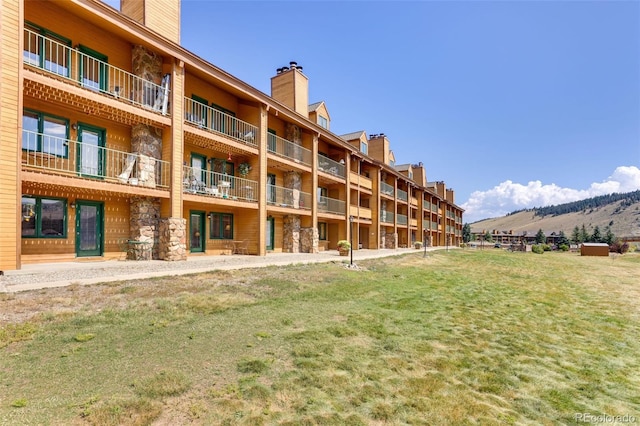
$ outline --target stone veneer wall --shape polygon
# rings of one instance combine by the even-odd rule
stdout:
[[[300,228],[300,251],[303,253],[312,253],[316,254],[320,251],[318,250],[319,240],[319,236],[318,229],[313,227],[308,228]]]
[[[187,256],[186,241],[186,219],[182,218],[166,218],[159,221],[159,260],[175,261],[186,260]]]
[[[283,219],[283,252],[292,253],[300,253],[300,216],[296,215],[286,215]]]
[[[141,242],[130,252],[133,260],[143,260],[158,259],[160,250],[159,237],[160,201],[156,198],[133,196],[130,201],[130,239]],[[137,178],[140,186],[155,188],[156,184],[156,160],[161,159],[162,147],[162,131],[144,124],[132,125],[131,136],[131,152],[136,155],[135,165],[136,171],[133,176]],[[141,46],[137,45],[132,48],[132,66],[133,74],[153,83],[160,84],[162,77],[162,58]],[[136,87],[135,99],[142,100],[147,96],[152,96],[144,93],[145,87]],[[162,251],[167,251],[163,246]]]
[[[397,247],[397,242],[398,234],[396,233],[387,233],[385,236],[385,247],[383,248],[392,249],[396,249]]]
[[[130,250],[129,255],[132,260],[145,260],[158,259],[158,243],[159,230],[158,226],[160,209],[160,200],[148,197],[132,197],[130,203],[130,233],[131,239],[140,242]]]

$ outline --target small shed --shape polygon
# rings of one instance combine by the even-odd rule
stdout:
[[[581,246],[581,256],[609,256],[609,245],[605,243],[583,243]]]

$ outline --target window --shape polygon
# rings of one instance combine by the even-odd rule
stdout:
[[[408,172],[408,175],[409,179],[413,179],[413,173],[410,169]]]
[[[213,212],[209,214],[210,218],[210,239],[233,239],[233,214],[225,213],[219,213]]]
[[[108,91],[108,72],[107,67],[108,57],[100,53],[81,45],[77,48],[81,54],[80,57],[80,80],[83,86],[92,90],[105,92]]]
[[[326,129],[328,129],[328,122],[327,118],[320,115],[318,115],[318,124],[322,127]]]
[[[318,187],[317,190],[318,201],[321,202],[323,202],[325,198],[326,200],[327,194],[327,188],[322,187]]]
[[[389,166],[391,167],[395,167],[395,160],[390,159],[389,162]]]
[[[361,142],[361,145],[360,150],[363,154],[368,155],[368,143],[366,142]]]
[[[319,240],[322,241],[326,241],[327,239],[327,223],[323,222],[319,222],[318,224],[318,228]]]
[[[40,152],[68,158],[68,147],[67,141],[69,133],[68,120],[50,115],[34,111],[24,110],[23,115],[22,149],[31,152]]]
[[[71,40],[58,35],[36,25],[29,23],[25,23],[24,44],[23,60],[27,64],[35,66],[65,77],[69,77],[70,61],[70,52]]]
[[[23,238],[66,238],[66,228],[67,212],[66,200],[62,199],[54,199],[34,197],[22,197],[22,206],[21,225]]]

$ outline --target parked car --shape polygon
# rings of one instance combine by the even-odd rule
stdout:
[[[495,243],[494,246],[494,248],[502,248],[501,244],[499,243]]]

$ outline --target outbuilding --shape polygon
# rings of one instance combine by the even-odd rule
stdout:
[[[609,256],[609,245],[605,243],[583,243],[581,246],[581,256]]]

